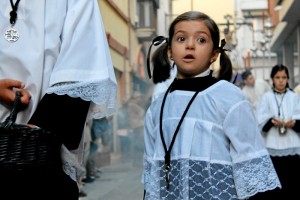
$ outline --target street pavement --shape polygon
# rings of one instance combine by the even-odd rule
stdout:
[[[142,166],[142,161],[139,165],[134,165],[130,162],[125,159],[122,160],[121,156],[117,155],[111,154],[111,161],[109,165],[101,167],[101,171],[100,178],[95,179],[92,183],[85,183],[83,189],[87,194],[87,196],[79,198],[79,200],[143,200],[143,186],[141,182]]]

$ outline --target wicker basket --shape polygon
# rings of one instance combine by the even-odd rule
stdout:
[[[18,107],[20,99],[19,93],[16,97],[9,116],[4,122],[0,123],[0,172],[25,173],[31,172],[38,173],[44,173],[53,168],[59,166],[61,161],[60,156],[60,144],[54,134],[41,128],[30,128],[29,126],[21,124],[16,124],[15,122],[18,110]]]

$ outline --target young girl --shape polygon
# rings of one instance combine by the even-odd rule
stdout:
[[[263,133],[263,137],[277,173],[282,185],[282,190],[275,190],[262,194],[264,198],[260,199],[295,199],[299,194],[299,189],[297,183],[300,179],[300,157],[299,159],[300,151],[300,99],[298,94],[289,89],[288,81],[289,77],[288,68],[282,65],[277,65],[272,68],[271,74],[271,78],[273,82],[273,89],[264,95],[263,95],[256,112],[259,125]]]
[[[157,83],[168,77],[169,68],[168,57],[175,62],[177,69],[177,76],[168,89],[153,101],[147,112],[145,122],[145,138],[144,171],[143,178],[145,193],[144,198],[148,200],[161,199],[169,200],[190,199],[222,199],[222,200],[247,198],[257,193],[276,188],[281,186],[259,131],[251,105],[239,88],[226,80],[230,80],[232,73],[230,61],[224,51],[225,41],[219,46],[219,30],[215,22],[204,13],[191,11],[181,14],[172,22],[169,31],[169,39],[157,37],[152,44],[157,45],[165,41],[157,51],[152,59],[155,71],[153,77]],[[218,79],[213,77],[209,67],[217,58],[221,54],[220,62],[221,67]],[[160,69],[164,73],[159,73]]]

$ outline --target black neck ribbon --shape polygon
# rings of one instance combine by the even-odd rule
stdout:
[[[169,189],[170,183],[170,179],[169,174],[171,166],[171,151],[175,142],[176,137],[178,133],[180,127],[191,105],[197,95],[201,90],[197,90],[194,95],[193,95],[186,108],[179,122],[172,138],[172,139],[171,143],[168,149],[165,140],[163,136],[162,123],[163,115],[163,111],[166,99],[167,96],[171,89],[173,84],[172,83],[164,95],[164,96],[161,108],[160,117],[160,134],[163,145],[165,152],[165,163],[166,181],[166,187],[168,191]]]
[[[16,23],[17,17],[18,3],[19,5],[20,0],[17,0],[15,4],[14,5],[13,0],[10,0],[11,5],[12,9],[12,11],[10,13],[10,22],[12,26]]]

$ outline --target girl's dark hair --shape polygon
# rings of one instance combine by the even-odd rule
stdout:
[[[232,65],[230,60],[223,48],[225,44],[219,47],[220,39],[220,32],[218,27],[214,20],[213,20],[207,15],[201,12],[195,11],[190,11],[182,14],[175,18],[171,24],[169,30],[169,38],[166,43],[163,43],[155,52],[152,57],[153,69],[153,82],[155,83],[162,82],[169,78],[170,76],[171,65],[168,56],[168,47],[171,46],[172,38],[173,38],[176,24],[183,21],[200,20],[204,22],[207,26],[210,32],[213,43],[213,50],[220,49],[220,69],[218,79],[222,79],[225,80],[230,81],[232,76]]]
[[[276,65],[272,68],[270,76],[272,80],[274,78],[276,73],[279,71],[285,71],[286,74],[288,79],[289,79],[289,72],[287,67],[281,64],[278,64]],[[287,83],[286,88],[289,88],[289,83]],[[275,88],[274,83],[273,84],[273,88]]]
[[[168,45],[167,43],[163,43],[154,53],[152,57],[153,69],[153,81],[155,84],[161,82],[170,78],[170,74],[171,66],[168,56]],[[159,54],[163,54],[164,55],[159,55]]]

